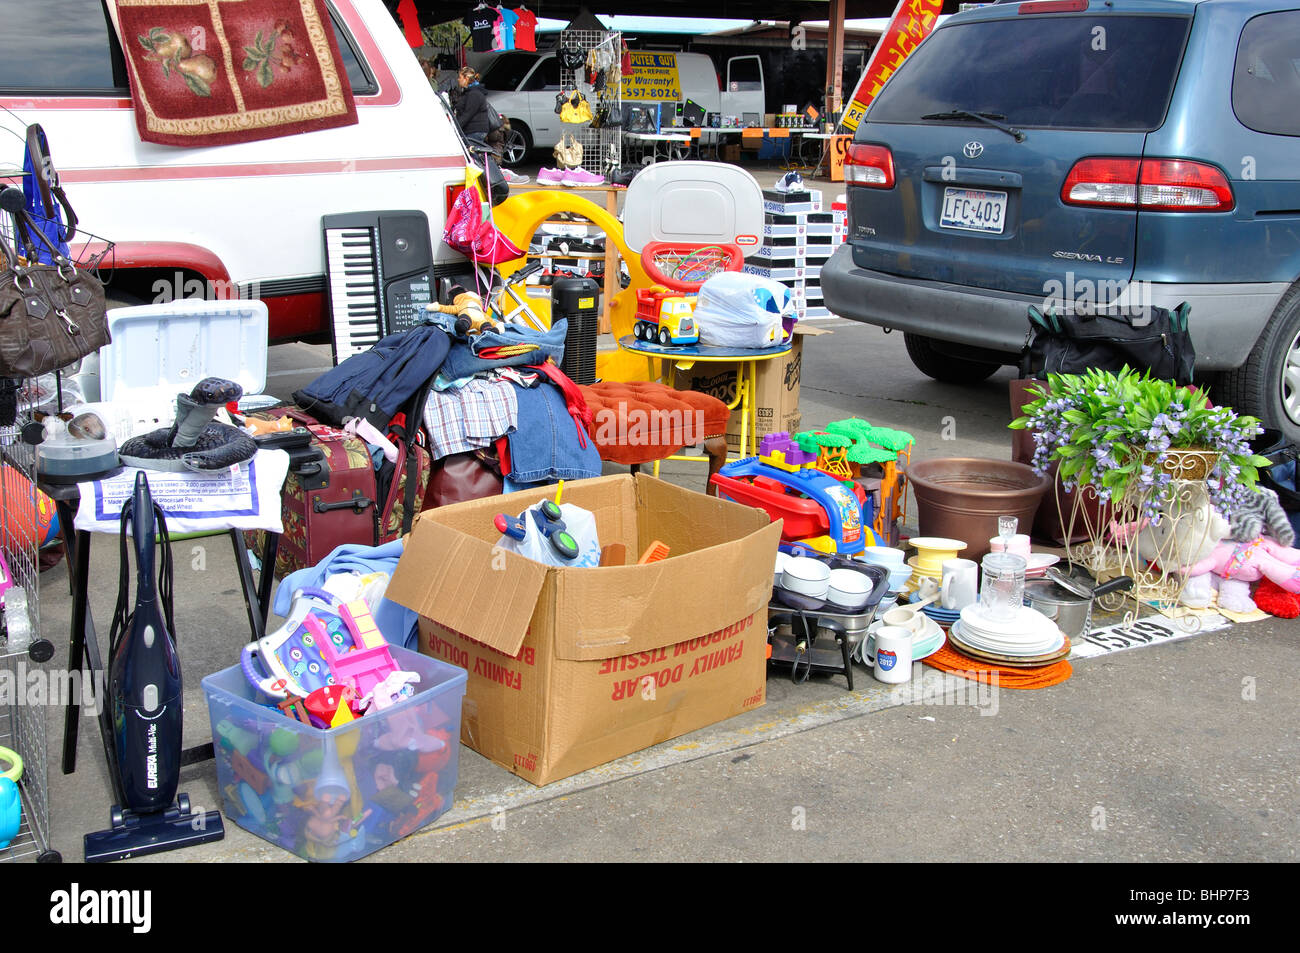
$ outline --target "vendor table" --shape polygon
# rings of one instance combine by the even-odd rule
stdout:
[[[623,137],[626,142],[636,145],[640,145],[643,159],[648,146],[651,163],[660,161],[659,151],[661,144],[664,150],[663,159],[668,160],[673,158],[674,146],[682,147],[681,150],[684,154],[692,146],[693,138],[689,131],[684,130],[680,132],[652,134],[646,133],[624,133]]]
[[[93,684],[106,689],[105,663],[100,651],[88,600],[91,532],[75,529],[74,522],[81,497],[78,484],[57,484],[38,481],[38,488],[56,503],[61,537],[65,545],[72,587],[72,610],[69,647],[69,671],[87,674]],[[242,530],[228,530],[234,546],[236,566],[247,611],[252,640],[264,638],[270,600],[274,547],[278,545],[278,535],[267,532],[265,536],[267,547],[263,554],[261,587],[255,584]],[[63,774],[75,773],[80,707],[79,693],[73,692],[65,707],[63,762]],[[107,705],[102,703],[98,719],[101,737],[117,804],[124,798],[115,766],[113,732]],[[215,755],[211,742],[182,751],[182,766],[209,760]]]
[[[668,346],[641,341],[628,334],[618,340],[619,349],[660,361],[660,380],[670,387],[674,386],[676,369],[688,370],[698,363],[734,363],[736,368],[736,396],[727,406],[729,410],[741,409],[740,457],[755,456],[757,452],[756,364],[784,356],[792,350],[792,343],[787,343],[762,349],[749,349],[702,345]],[[708,462],[709,457],[690,455],[672,455],[668,459]],[[656,461],[654,474],[658,477],[659,465]]]

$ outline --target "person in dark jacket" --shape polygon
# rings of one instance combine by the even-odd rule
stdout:
[[[504,128],[489,132],[489,124],[486,92],[480,83],[478,72],[468,65],[460,69],[457,77],[458,95],[454,91],[451,96],[456,119],[462,131],[466,136],[483,139],[499,154],[504,144]]]

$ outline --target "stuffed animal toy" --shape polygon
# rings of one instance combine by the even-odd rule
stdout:
[[[426,306],[428,311],[450,314],[457,317],[453,328],[457,334],[463,336],[476,336],[486,330],[498,332],[503,330],[501,323],[485,315],[481,296],[455,284],[450,290],[452,303],[448,305],[431,303]]]
[[[1262,535],[1268,535],[1284,546],[1290,547],[1294,545],[1295,535],[1288,516],[1281,505],[1276,492],[1265,487],[1257,486],[1254,493],[1247,494],[1234,510],[1230,522],[1231,538],[1238,542],[1248,542]]]
[[[1220,607],[1233,611],[1246,613],[1255,611],[1259,608],[1250,595],[1250,583],[1267,578],[1289,593],[1300,593],[1300,550],[1284,546],[1266,536],[1261,536],[1249,542],[1242,543],[1231,540],[1221,540],[1210,556],[1186,569],[1184,574],[1190,577],[1189,584],[1203,587],[1205,581],[1195,579],[1211,572],[1217,579]]]

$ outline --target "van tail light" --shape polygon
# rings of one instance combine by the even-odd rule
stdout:
[[[845,184],[890,190],[895,184],[895,173],[892,153],[887,146],[876,144],[851,143],[846,150],[844,165]]]
[[[449,216],[452,208],[456,199],[466,187],[463,182],[444,186],[444,219]]]
[[[1204,163],[1178,159],[1144,159],[1117,157],[1094,157],[1079,160],[1070,171],[1061,189],[1061,201],[1068,205],[1140,209],[1146,211],[1228,211],[1234,208],[1235,200],[1228,179],[1218,168]]]

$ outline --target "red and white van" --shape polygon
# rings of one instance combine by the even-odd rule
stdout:
[[[326,0],[356,103],[358,124],[255,142],[204,148],[182,148],[141,142],[137,132],[122,52],[102,0],[0,0],[0,170],[22,166],[24,125],[38,122],[47,134],[51,155],[83,229],[115,242],[109,299],[150,302],[170,297],[257,297],[268,303],[271,340],[305,339],[328,334],[321,217],[327,214],[417,208],[428,215],[437,276],[463,270],[466,261],[440,241],[452,187],[463,182],[467,158],[458,135],[397,24],[381,0]]]

